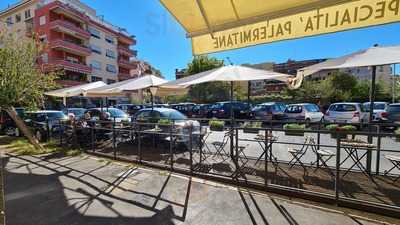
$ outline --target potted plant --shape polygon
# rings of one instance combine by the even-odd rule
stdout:
[[[173,124],[173,121],[169,119],[160,119],[158,122],[158,127],[161,129],[166,128],[164,129],[168,130],[170,129],[172,124]]]
[[[336,124],[331,124],[326,127],[330,132],[331,130],[331,138],[338,139],[346,139],[347,137],[347,132],[355,131],[358,129],[354,126],[350,125],[340,126]],[[353,135],[353,139],[354,137],[356,135]]]
[[[396,131],[395,129],[395,133],[396,141],[399,142],[400,142],[400,129],[399,127]]]
[[[215,119],[213,119],[209,121],[210,130],[215,131],[223,131],[225,123],[226,122]]]
[[[245,122],[243,126],[243,132],[245,133],[249,133],[258,134],[260,129],[262,128],[262,122]]]
[[[283,128],[285,131],[285,135],[292,136],[304,136],[304,131],[306,128],[305,124],[297,124],[294,123],[290,124],[285,124],[283,127]]]

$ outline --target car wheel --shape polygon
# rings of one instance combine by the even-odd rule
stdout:
[[[305,121],[306,128],[307,127],[309,127],[311,122],[311,121],[308,117]]]

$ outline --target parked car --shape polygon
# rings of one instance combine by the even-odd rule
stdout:
[[[98,108],[93,108],[85,111],[85,113],[89,113],[91,117],[92,120],[104,120],[107,118],[102,118],[102,116],[101,116],[103,112],[107,112],[110,114],[110,118],[107,119],[112,120],[118,123],[123,122],[129,122],[132,120],[131,119],[128,114],[121,110],[116,108],[102,108],[104,109]]]
[[[123,111],[129,115],[133,115],[138,111],[146,107],[144,105],[132,104],[117,104],[115,107]]]
[[[195,105],[192,109],[192,117],[195,118],[211,118],[209,117],[208,116],[210,111],[213,105],[211,104],[197,104],[199,105]]]
[[[20,132],[12,118],[10,117],[6,111],[2,110],[0,112],[0,132],[3,133],[4,133],[10,136],[20,136]],[[16,111],[18,115],[21,119],[24,119],[25,115],[25,111],[24,108],[15,108]]]
[[[284,120],[287,119],[287,115],[284,112],[287,106],[282,103],[272,102],[267,102],[269,103],[264,103],[257,105],[251,110],[251,114],[250,114],[252,119],[268,121]]]
[[[388,114],[387,109],[389,105],[389,103],[385,102],[374,102],[373,113],[373,121],[376,122],[387,122],[388,120]],[[370,102],[367,102],[363,104],[365,111],[369,113],[370,106]],[[369,119],[369,114],[368,117]]]
[[[344,102],[340,103],[337,103],[331,104],[329,108],[324,116],[324,120],[330,123],[363,123],[368,121],[368,114],[364,109],[363,105],[360,103],[353,103]]]
[[[84,112],[85,114],[86,109],[82,108],[67,108],[63,110],[64,114],[68,115],[70,114],[72,114],[76,117],[74,118],[78,120],[84,117]]]
[[[390,104],[387,109],[388,114],[388,118],[389,122],[399,125],[400,125],[400,103],[395,103],[397,104]]]
[[[193,136],[194,140],[198,140],[198,136],[200,132],[200,123],[197,121],[187,119],[189,118],[177,110],[168,108],[155,108],[153,109],[143,109],[137,112],[133,117],[135,121],[143,123],[157,123],[161,120],[169,120],[174,123],[174,127],[176,128],[175,135],[176,133],[178,138],[177,142],[184,143],[188,143],[190,126],[194,126],[192,128]],[[146,128],[153,128],[155,125],[150,124],[146,125],[143,125],[141,129]],[[160,127],[164,132],[161,131],[160,133],[169,133],[164,130],[169,128],[164,128]],[[164,139],[167,138],[168,135],[165,135]]]
[[[285,110],[285,113],[289,121],[303,121],[307,123],[313,122],[317,122],[321,121],[324,115],[323,114],[320,110],[320,109],[317,105],[309,103],[303,103],[301,104],[296,104],[288,105]]]
[[[197,104],[191,103],[182,103],[178,104],[174,104],[170,105],[172,109],[173,109],[177,110],[183,114],[184,114],[189,117],[192,117],[192,111],[193,107]]]
[[[231,107],[232,105],[234,116],[235,118],[240,119],[248,119],[250,115],[251,111],[251,108],[249,104],[242,102],[235,101],[233,102],[219,102],[214,104],[211,108],[209,113],[209,117],[211,118],[226,119],[230,118],[231,114]]]
[[[56,134],[62,131],[62,127],[60,122],[67,121],[68,117],[62,111],[48,110],[40,110],[42,111],[28,112],[26,113],[25,120],[26,125],[28,126],[39,141],[45,141],[49,138],[48,134]]]

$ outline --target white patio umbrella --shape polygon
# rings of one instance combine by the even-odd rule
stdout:
[[[307,76],[312,74],[321,70],[334,69],[348,68],[361,67],[372,67],[372,73],[370,99],[370,113],[369,118],[372,122],[373,114],[373,109],[375,97],[375,93],[376,73],[377,66],[395,64],[400,63],[400,46],[396,46],[382,47],[375,46],[370,48],[358,51],[351,54],[347,55],[337,58],[328,60],[324,62],[300,69],[298,72],[298,76]]]
[[[181,79],[169,82],[163,86],[173,86],[171,87],[181,86],[185,87],[197,84],[220,81],[231,82],[231,101],[233,101],[233,90],[234,82],[241,81],[264,80],[277,80],[287,82],[291,75],[284,74],[271,71],[255,69],[249,67],[232,65],[229,65],[203,72],[190,76],[185,77]],[[231,106],[231,119],[233,119],[233,111]]]
[[[179,86],[170,86],[164,87],[163,84],[166,84],[168,81],[153,75],[145,75],[140,77],[116,83],[102,87],[89,90],[85,92],[85,96],[92,97],[101,97],[124,96],[130,92],[140,90],[144,90],[146,89],[150,91],[152,104],[153,106],[153,96],[157,94],[157,95],[161,96],[174,95],[181,95],[186,92],[185,87]]]
[[[64,105],[66,105],[66,98],[68,97],[79,96],[83,94],[87,91],[92,89],[102,87],[107,85],[104,82],[100,81],[97,82],[95,82],[81,85],[70,87],[60,89],[51,91],[45,93],[45,95],[57,97],[62,97]]]

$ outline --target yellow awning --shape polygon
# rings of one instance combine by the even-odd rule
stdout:
[[[400,0],[159,0],[171,13],[183,27],[192,41],[194,55],[233,49],[266,43],[309,36],[389,23],[400,21]]]

